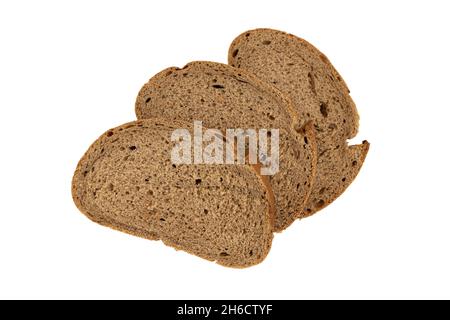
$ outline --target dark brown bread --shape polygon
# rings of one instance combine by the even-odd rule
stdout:
[[[107,131],[88,150],[79,163],[73,178],[72,189],[73,198],[78,208],[90,219],[100,224],[137,236],[153,240],[162,240],[165,244],[188,252],[228,267],[247,267],[261,262],[267,255],[271,246],[273,222],[273,196],[253,167],[246,165],[172,165],[171,154],[173,143],[170,138],[174,129],[185,128],[192,132],[192,124],[158,119],[150,119],[129,123]]]
[[[254,76],[220,63],[199,61],[190,63],[181,69],[174,67],[164,70],[149,80],[140,91],[136,103],[136,112],[138,119],[157,117],[187,121],[201,120],[208,127],[224,131],[231,128],[254,129],[280,129],[280,169],[278,173],[269,177],[274,194],[277,210],[275,217],[275,231],[281,231],[290,225],[302,212],[311,190],[311,184],[314,178],[316,162],[316,143],[312,124],[304,123],[302,127],[298,126],[298,117],[287,99],[274,87],[261,81]]]
[[[291,99],[295,110],[299,113],[302,123],[313,121],[317,133],[318,153],[317,173],[312,192],[304,211],[302,217],[308,216],[325,207],[343,193],[359,172],[369,148],[369,144],[366,140],[361,145],[348,146],[347,139],[353,138],[357,133],[359,119],[355,105],[351,98],[346,84],[324,54],[304,40],[280,31],[268,29],[257,29],[243,33],[234,40],[230,47],[228,58],[230,65],[250,72],[267,82],[274,85]]]

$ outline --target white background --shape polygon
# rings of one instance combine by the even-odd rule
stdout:
[[[2,1],[0,5],[0,112],[1,116],[0,195],[0,298],[147,298],[151,299],[242,298],[450,298],[450,265],[449,154],[450,30],[448,1],[307,1],[259,1]],[[169,66],[182,66],[191,60],[211,60],[226,62],[228,45],[240,32],[257,27],[270,27],[287,31],[307,39],[327,55],[348,83],[360,114],[360,133],[354,143],[367,139],[373,144],[361,173],[343,196],[318,215],[298,222],[275,238],[268,258],[258,266],[242,270],[228,269],[154,242],[136,238],[96,225],[79,213],[72,201],[70,191],[71,177],[78,161],[89,145],[105,130],[134,119],[134,101],[140,87],[155,73]]]

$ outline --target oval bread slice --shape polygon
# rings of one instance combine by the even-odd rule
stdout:
[[[316,157],[316,145],[314,131],[311,124],[306,123],[301,127],[297,125],[298,117],[287,99],[274,87],[245,72],[220,63],[197,61],[188,64],[182,68],[171,67],[154,76],[140,91],[136,101],[136,112],[138,119],[161,117],[192,122],[201,120],[206,127],[218,129],[224,132],[228,129],[279,129],[280,142],[279,147],[279,172],[268,177],[275,197],[276,210],[274,231],[282,231],[298,218],[303,209],[311,191],[311,185],[315,175]]]
[[[297,37],[280,31],[269,29],[257,29],[242,33],[232,43],[229,49],[228,61],[230,65],[252,73],[264,81],[273,85],[290,98],[303,123],[313,121],[316,130],[318,150],[318,160],[316,177],[311,195],[301,217],[309,216],[332,202],[341,195],[354,179],[360,170],[369,148],[369,144],[366,140],[361,144],[348,147],[347,139],[353,138],[357,134],[359,117],[354,103],[351,98],[346,84],[326,56],[306,41]]]
[[[192,132],[192,124],[160,119],[149,119],[126,124],[108,131],[92,144],[80,161],[73,177],[72,188],[73,198],[78,208],[90,219],[102,225],[137,236],[153,240],[162,240],[165,244],[228,267],[244,268],[259,263],[266,257],[271,247],[273,222],[273,205],[270,192],[254,169],[248,165],[193,165],[186,164],[176,165],[171,162],[171,152],[174,142],[170,141],[173,130],[184,128]]]

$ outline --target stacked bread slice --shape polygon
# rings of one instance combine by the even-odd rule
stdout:
[[[227,65],[211,62],[191,62],[183,68],[169,68],[156,75],[141,89],[136,102],[136,112],[138,119],[146,119],[156,117],[162,117],[190,122],[201,120],[206,127],[219,129],[223,132],[230,128],[279,129],[280,141],[280,171],[269,177],[276,202],[275,231],[282,231],[291,224],[302,210],[309,195],[315,174],[316,158],[316,145],[312,123],[306,122],[300,128],[298,114],[293,110],[291,104],[278,90],[251,75]]]
[[[134,235],[153,240],[161,240],[166,244],[227,266],[236,267],[244,267],[259,263],[267,254],[272,242],[273,205],[268,188],[252,166],[248,165],[175,165],[171,163],[170,153],[171,133],[176,129],[185,128],[192,132],[192,124],[165,119],[152,118],[133,122],[109,130],[93,143],[78,164],[73,180],[73,197],[78,208],[90,219],[100,224]]]
[[[162,71],[150,79],[140,90],[135,105],[138,120],[109,130],[94,142],[79,162],[72,183],[72,194],[77,207],[90,219],[100,224],[137,236],[153,240],[161,240],[166,244],[229,267],[247,267],[261,262],[269,252],[274,232],[280,232],[298,219],[312,214],[330,203],[340,195],[357,175],[367,153],[369,143],[349,147],[346,140],[355,136],[358,128],[358,114],[347,87],[340,76],[323,54],[305,41],[282,32],[268,29],[259,29],[243,33],[232,43],[229,53],[229,65],[203,61],[192,62],[181,68],[172,67]],[[217,129],[221,140],[228,142],[225,133],[228,129],[278,130],[279,134],[279,170],[271,175],[262,175],[259,164],[237,162],[223,164],[213,163],[174,163],[171,157],[174,145],[173,132],[182,128],[193,135],[195,122],[200,122],[207,128]]]
[[[269,29],[257,29],[243,33],[234,40],[230,46],[228,59],[230,65],[250,72],[281,90],[292,102],[294,108],[300,115],[301,120],[305,122],[312,121],[315,125],[318,147],[318,154],[317,173],[312,192],[301,216],[309,216],[328,205],[344,192],[359,172],[369,148],[369,144],[366,140],[360,145],[348,146],[347,139],[351,139],[357,134],[359,117],[354,103],[349,94],[349,89],[340,75],[335,69],[324,54],[306,41],[295,36],[280,31]]]

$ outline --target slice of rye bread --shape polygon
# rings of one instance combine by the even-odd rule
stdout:
[[[353,138],[357,134],[359,117],[354,103],[349,94],[348,88],[342,78],[331,64],[326,56],[306,41],[295,36],[280,31],[268,29],[257,29],[242,33],[232,43],[229,49],[228,60],[230,65],[252,73],[261,79],[275,86],[290,98],[295,109],[300,114],[302,122],[313,121],[316,130],[318,150],[318,159],[316,179],[313,185],[313,190],[301,218],[311,215],[329,204],[342,194],[358,174],[367,154],[370,144],[366,141],[358,145],[348,146],[347,139]]]
[[[92,144],[80,161],[73,177],[72,188],[73,199],[78,208],[90,219],[102,225],[134,235],[152,240],[162,240],[165,244],[228,267],[244,268],[259,263],[266,257],[271,247],[274,212],[273,196],[264,181],[251,165],[172,165],[171,156],[172,148],[171,135],[174,129],[185,128],[192,134],[192,124],[160,119],[148,119],[126,124],[108,131]]]
[[[311,191],[317,159],[315,136],[311,122],[301,127],[297,126],[297,116],[290,103],[278,90],[253,76],[224,64],[201,61],[188,63],[183,69],[171,67],[154,76],[140,91],[136,103],[136,112],[138,119],[153,117],[161,117],[192,122],[196,120],[203,121],[205,126],[223,131],[233,128],[250,129],[279,129],[280,144],[279,149],[279,172],[269,177],[275,198],[276,210],[274,231],[282,231],[300,216]]]

